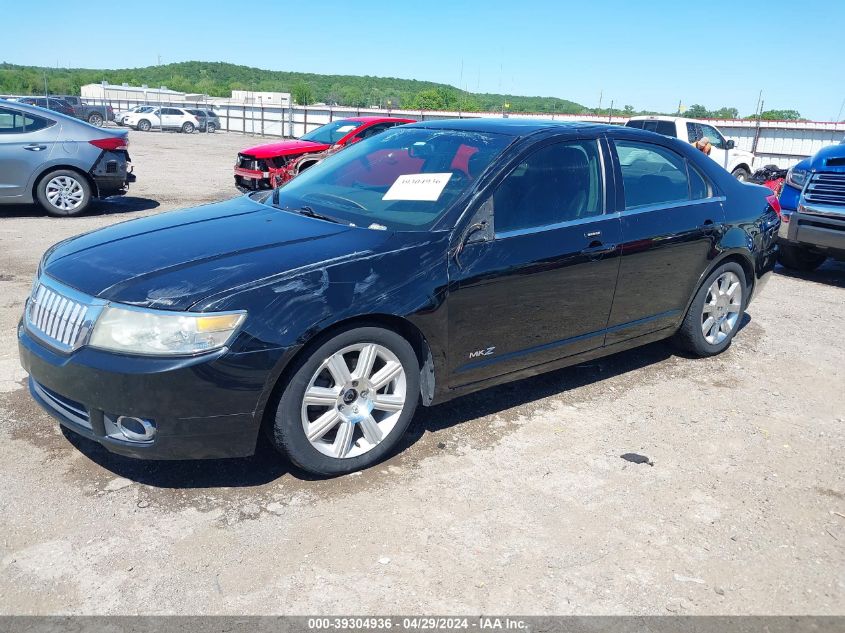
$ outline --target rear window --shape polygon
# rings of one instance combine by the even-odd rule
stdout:
[[[654,120],[636,120],[626,122],[626,127],[636,128],[654,132],[665,136],[676,137],[676,127],[674,121]]]

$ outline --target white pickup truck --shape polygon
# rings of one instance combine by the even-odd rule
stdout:
[[[726,140],[723,134],[713,125],[705,121],[680,117],[658,116],[639,116],[631,118],[625,125],[654,132],[673,137],[692,143],[705,136],[709,139],[712,146],[710,157],[741,181],[745,181],[752,172],[753,154],[750,152],[736,148],[733,140]]]

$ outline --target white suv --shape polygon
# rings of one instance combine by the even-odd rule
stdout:
[[[141,111],[126,114],[123,118],[122,124],[145,132],[154,128],[176,130],[186,133],[192,133],[201,125],[196,117],[182,108],[168,107],[156,107],[149,111]]]
[[[726,140],[723,134],[714,126],[706,121],[679,117],[661,116],[638,116],[630,119],[625,125],[631,127],[642,129],[677,138],[687,142],[692,143],[705,136],[709,139],[712,146],[710,157],[722,166],[736,178],[741,181],[746,181],[752,172],[753,154],[745,150],[737,149],[733,140]]]

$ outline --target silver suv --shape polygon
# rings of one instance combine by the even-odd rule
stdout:
[[[0,99],[0,204],[24,204],[37,202],[52,216],[71,216],[83,213],[93,199],[125,193],[129,183],[134,181],[128,151],[128,132],[99,128],[69,116],[34,106]]]

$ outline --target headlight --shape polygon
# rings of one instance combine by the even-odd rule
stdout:
[[[802,191],[807,181],[809,171],[805,169],[797,169],[793,167],[788,170],[786,178],[786,183]]]
[[[123,353],[149,355],[191,355],[222,348],[229,342],[246,316],[246,312],[206,313],[181,313],[107,306],[98,318],[89,342],[91,347]]]

